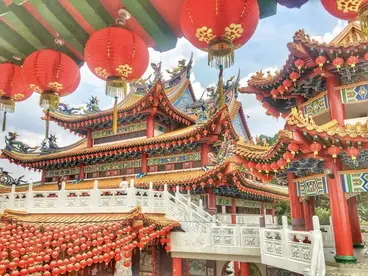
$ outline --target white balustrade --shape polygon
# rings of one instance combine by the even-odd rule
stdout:
[[[334,235],[332,224],[332,217],[330,217],[330,224],[328,225],[321,225],[320,228],[322,236],[323,244],[324,247],[327,248],[335,248],[335,244]]]

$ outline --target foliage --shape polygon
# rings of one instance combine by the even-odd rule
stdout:
[[[278,222],[281,226],[282,222],[282,216],[287,216],[289,225],[291,222],[290,206],[289,201],[277,201],[275,205],[275,216],[277,216],[278,220]]]
[[[331,210],[329,209],[324,208],[320,207],[316,207],[315,210],[315,215],[319,217],[320,225],[329,225],[330,223],[329,219],[331,215]]]
[[[262,141],[266,140],[268,145],[270,145],[270,146],[274,144],[275,144],[278,139],[278,134],[275,134],[275,135],[271,137],[272,136],[268,136],[261,134],[259,137],[259,138],[261,142],[262,143],[263,143]]]

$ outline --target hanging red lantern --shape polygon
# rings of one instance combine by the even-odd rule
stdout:
[[[255,31],[259,20],[259,9],[257,0],[218,0],[214,1],[210,0],[184,0],[182,5],[180,21],[182,30],[186,38],[197,48],[203,50],[208,51],[208,63],[212,66],[217,66],[222,65],[226,68],[231,66],[234,61],[234,50],[242,46],[248,41]]]
[[[266,101],[262,103],[263,108],[268,109],[270,107],[270,103]]]
[[[305,64],[304,60],[300,59],[297,59],[294,63],[294,64],[297,68],[299,71],[300,74],[302,68],[303,68]]]
[[[322,145],[319,143],[315,141],[315,142],[312,143],[309,148],[313,153],[315,157],[318,155],[322,148]]]
[[[336,57],[333,61],[332,63],[336,68],[338,72],[340,68],[341,68],[344,63],[344,59],[340,57]]]
[[[263,170],[263,165],[261,163],[257,163],[256,166],[257,171],[260,172]]]
[[[272,89],[270,93],[273,98],[276,98],[278,94],[278,91],[276,89]]]
[[[356,56],[350,56],[347,60],[347,64],[348,64],[353,68],[358,64],[359,60],[360,59]]]
[[[279,171],[277,170],[281,167],[276,163],[278,162],[274,162],[272,163],[271,164],[271,169],[276,173]]]
[[[294,156],[291,152],[287,151],[283,154],[283,158],[287,161],[285,162],[290,163],[294,158]]]
[[[299,80],[300,74],[297,72],[291,72],[289,75],[289,77],[293,82],[295,84],[297,80],[298,78]]]
[[[359,155],[360,154],[360,150],[354,147],[349,147],[346,152],[349,157],[351,157],[351,159],[355,161]]]
[[[315,63],[321,68],[323,67],[327,60],[325,56],[320,56],[322,55],[318,56],[315,60]]]
[[[294,156],[299,149],[299,145],[295,143],[290,143],[287,148]]]
[[[12,113],[15,109],[15,102],[19,102],[23,101],[27,99],[31,96],[33,92],[25,81],[21,73],[21,67],[10,63],[0,64],[0,111],[4,111],[3,124],[3,131],[5,131],[6,125],[6,112]]]
[[[287,165],[287,161],[284,159],[282,158],[277,161],[277,165],[282,169],[286,169],[285,168]]]
[[[90,70],[99,78],[106,81],[106,93],[108,96],[122,98],[126,95],[126,83],[140,78],[147,68],[149,60],[149,55],[147,46],[143,40],[136,34],[128,30],[121,27],[106,27],[92,34],[86,44],[84,54],[86,62]]]
[[[287,91],[289,88],[289,86],[290,88],[292,84],[290,80],[288,79],[286,79],[283,81],[283,85]]]
[[[262,101],[264,98],[265,97],[261,94],[256,94],[256,98],[258,101]]]
[[[278,85],[277,91],[281,94],[279,95],[283,96],[286,90],[285,86],[281,85],[279,87]]]
[[[328,148],[328,154],[330,154],[334,160],[335,159],[336,159],[338,155],[341,151],[342,150],[338,147],[334,145],[332,145],[332,146]]]
[[[256,168],[256,163],[254,162],[250,162],[249,161],[248,166],[251,171]]]
[[[271,165],[269,164],[264,164],[263,163],[262,168],[266,173],[267,175],[271,169]]]
[[[352,1],[330,0],[321,0],[321,2],[325,9],[332,15],[340,19],[344,20],[353,21],[357,20],[358,12],[361,1]]]
[[[34,52],[26,58],[23,65],[22,72],[25,81],[30,87],[34,91],[41,94],[40,101],[40,106],[45,109],[57,109],[59,104],[59,98],[70,94],[76,90],[80,82],[80,72],[78,66],[70,57],[63,53],[48,49],[42,49]]]

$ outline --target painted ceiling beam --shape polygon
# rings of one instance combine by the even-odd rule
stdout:
[[[60,38],[64,40],[74,48],[79,54],[83,55],[84,51],[84,47],[89,37],[88,33],[84,31],[84,30],[78,23],[62,6],[58,1],[29,0],[32,4],[37,10],[47,21],[55,31],[59,34]]]
[[[173,32],[157,11],[152,5],[149,0],[137,0],[133,1],[129,0],[120,0],[124,6],[136,19],[139,23],[152,38],[156,43],[156,49],[160,51],[166,51],[172,49],[176,47],[177,39],[176,35]]]
[[[90,0],[85,1],[77,0],[68,0],[71,4],[84,18],[93,28],[96,31],[106,27],[112,24],[114,24],[114,20],[111,15],[107,12],[103,6],[100,1]]]
[[[277,10],[277,2],[274,0],[258,0],[258,2],[260,10],[260,19],[266,18],[272,16],[276,14]]]

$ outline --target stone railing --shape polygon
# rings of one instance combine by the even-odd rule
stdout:
[[[287,218],[283,216],[283,225],[282,229],[274,229],[260,228],[260,233],[261,257],[262,263],[268,265],[284,269],[305,275],[305,274],[314,276],[319,275],[325,275],[325,264],[323,250],[323,244],[318,217],[314,216],[313,219],[313,225],[315,230],[310,232],[302,231],[291,231],[287,224]]]
[[[328,225],[321,225],[320,228],[322,236],[323,244],[324,247],[327,248],[334,248],[335,246],[334,233],[332,225],[332,219],[330,216],[330,224]]]
[[[259,226],[260,222],[260,219],[261,215],[257,214],[256,215],[250,214],[234,214],[236,217],[236,224],[247,225],[252,225]],[[231,218],[233,214],[217,214],[218,219],[223,223],[226,224],[232,224],[232,220]],[[277,225],[277,220],[276,222],[277,217],[273,217],[272,215],[265,215],[265,221],[266,225],[272,226]]]

